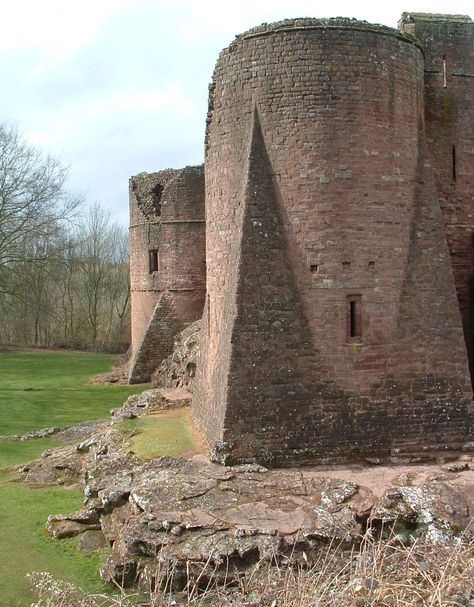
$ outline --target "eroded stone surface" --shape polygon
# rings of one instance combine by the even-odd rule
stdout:
[[[108,543],[106,538],[102,531],[98,530],[89,530],[82,533],[78,548],[82,552],[87,554],[108,547]]]
[[[135,418],[143,415],[156,413],[160,411],[183,407],[191,405],[191,394],[183,389],[161,389],[153,388],[131,396],[126,400],[123,406],[112,410],[111,413],[114,423],[127,419]]]
[[[24,481],[31,485],[73,485],[81,481],[84,471],[83,462],[75,447],[66,447],[60,449],[44,451],[40,458],[24,466],[20,467],[19,471]]]
[[[45,438],[53,435],[59,432],[61,428],[53,427],[50,427],[32,431],[22,435],[0,435],[0,441],[24,441],[37,438]]]
[[[129,434],[109,427],[109,422],[106,422],[102,429],[91,434],[75,445],[52,450],[47,450],[42,453],[41,457],[25,465],[18,467],[19,479],[33,486],[56,485],[68,485],[83,484],[85,475],[91,459],[95,459],[107,456],[113,457],[127,449],[129,445]]]
[[[147,585],[155,570],[173,570],[177,576],[198,575],[206,562],[217,576],[243,570],[258,560],[312,560],[323,543],[331,542],[345,546],[356,545],[367,523],[375,527],[394,528],[402,538],[423,537],[436,542],[448,541],[468,528],[474,504],[474,484],[471,471],[448,474],[445,481],[427,482],[430,469],[415,468],[413,473],[393,474],[387,488],[378,491],[358,483],[329,475],[323,470],[269,470],[257,465],[226,467],[211,463],[201,456],[189,460],[165,457],[142,463],[133,455],[110,451],[99,455],[93,446],[86,455],[85,489],[86,509],[69,517],[50,517],[49,531],[58,537],[99,527],[113,550],[102,572],[103,578],[127,585],[138,584]],[[412,484],[423,479],[423,484]]]
[[[397,523],[399,527],[407,524],[416,528],[416,535],[421,535],[436,542],[440,542],[452,539],[463,531],[470,536],[472,532],[470,525],[474,508],[474,488],[472,484],[466,486],[436,480],[433,482],[421,485],[397,487],[387,490],[372,510],[371,519],[386,523]]]
[[[187,327],[175,337],[173,351],[170,356],[163,360],[160,366],[152,375],[152,385],[157,387],[170,388],[186,388],[189,392],[193,391],[194,382],[198,360],[200,353],[201,327],[201,320],[198,320]]]
[[[100,524],[96,516],[95,518],[95,522],[90,522],[91,519],[86,515],[82,516],[82,513],[77,513],[71,516],[53,515],[47,518],[46,529],[51,536],[56,539],[61,539],[73,537],[87,531],[94,530],[100,530]]]

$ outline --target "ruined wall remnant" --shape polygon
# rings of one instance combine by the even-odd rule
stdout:
[[[356,454],[455,448],[471,438],[471,388],[462,324],[453,275],[453,268],[462,310],[467,261],[452,264],[444,229],[445,222],[453,256],[462,230],[472,235],[472,137],[472,81],[467,75],[470,63],[454,65],[465,74],[447,77],[452,90],[449,126],[456,135],[456,192],[447,184],[446,139],[445,115],[429,106],[437,98],[425,74],[437,37],[459,31],[463,43],[452,42],[458,62],[467,52],[468,31],[472,37],[472,21],[431,29],[426,65],[415,18],[417,40],[393,29],[350,20],[297,19],[258,27],[240,36],[220,55],[211,88],[206,143],[206,223],[207,294],[202,329],[202,355],[195,393],[194,413],[219,459],[227,461],[255,460],[272,466],[348,458]],[[466,139],[459,125],[469,118]],[[427,126],[425,131],[425,82]]]
[[[151,374],[171,352],[175,335],[187,325],[201,317],[205,294],[205,237],[204,214],[204,171],[202,165],[176,170],[171,169],[150,174],[142,173],[130,179],[130,265],[132,320],[132,356],[129,381],[133,383],[148,381]]]

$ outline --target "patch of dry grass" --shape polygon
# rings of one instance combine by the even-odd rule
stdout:
[[[186,457],[199,452],[202,448],[195,436],[190,422],[191,412],[190,407],[161,412],[153,415],[144,416],[124,421],[117,428],[132,432],[131,439],[131,452],[144,461],[163,456]]]
[[[388,541],[373,539],[369,531],[357,549],[343,551],[332,545],[321,548],[318,559],[310,566],[280,566],[259,563],[236,582],[234,575],[232,584],[210,582],[203,586],[203,580],[215,580],[208,566],[203,566],[202,573],[190,581],[185,592],[177,594],[167,590],[156,590],[145,595],[111,597],[86,594],[68,584],[62,592],[55,580],[49,579],[49,586],[38,582],[44,574],[36,574],[36,591],[38,600],[33,607],[130,607],[138,605],[145,607],[168,607],[172,605],[194,607],[474,607],[474,542],[461,541],[447,545],[434,545],[417,541],[407,547],[395,537]],[[162,588],[170,588],[168,580],[162,579]]]

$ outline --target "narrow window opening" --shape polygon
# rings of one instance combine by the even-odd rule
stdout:
[[[447,88],[447,73],[446,56],[447,55],[443,54],[443,88]]]
[[[310,266],[311,273],[315,274],[316,273],[318,272],[318,265],[316,264],[314,264]]]
[[[350,296],[347,301],[347,338],[350,339],[360,338],[362,335],[362,328],[361,305],[361,297],[356,295],[357,296]]]
[[[357,313],[358,312],[357,307],[357,302],[351,300],[350,305],[350,337],[355,337],[359,335],[359,331]]]
[[[210,297],[208,293],[207,296],[207,322],[208,338],[210,337],[211,331],[210,322],[211,324],[211,318],[210,301]]]
[[[453,144],[452,149],[452,180],[455,181],[456,181],[456,148]]]
[[[159,254],[157,249],[153,250],[149,250],[149,273],[152,273],[158,271],[159,267]]]
[[[373,261],[369,261],[368,264],[369,269],[374,269],[375,267],[375,262]]]
[[[350,269],[350,264],[351,266],[350,262],[346,262],[348,261],[342,263],[343,270],[346,271]]]

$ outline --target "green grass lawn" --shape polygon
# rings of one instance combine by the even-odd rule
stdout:
[[[71,513],[82,506],[82,492],[55,487],[32,489],[22,484],[9,482],[8,467],[26,462],[40,455],[43,450],[60,445],[53,437],[22,442],[2,441],[0,447],[0,607],[29,606],[33,600],[25,575],[32,571],[50,571],[56,578],[73,582],[86,589],[99,589],[101,585],[98,573],[99,563],[103,557],[99,554],[85,556],[77,550],[78,539],[55,541],[46,536],[44,527],[48,514]],[[107,417],[110,409],[121,405],[128,395],[144,390],[144,386],[91,385],[87,383],[90,377],[109,370],[115,361],[113,356],[66,352],[32,351],[0,352],[0,434],[22,434],[42,427],[71,425],[80,421]]]
[[[87,590],[104,590],[105,586],[101,583],[98,572],[103,556],[98,553],[83,555],[77,549],[79,538],[58,541],[52,540],[46,535],[44,526],[49,513],[72,513],[82,505],[82,493],[78,490],[71,491],[56,487],[33,489],[21,484],[0,480],[0,521],[1,525],[0,544],[0,604],[4,607],[28,606],[33,602],[29,584],[25,576],[28,572],[39,571],[49,571],[57,578],[74,583]]]
[[[0,441],[0,471],[7,470],[13,466],[20,464],[24,464],[40,456],[46,450],[61,446],[63,444],[53,438],[46,438],[42,439],[37,439],[26,441]]]
[[[129,395],[144,390],[143,386],[92,385],[87,383],[90,378],[111,369],[115,357],[108,355],[51,351],[14,351],[0,354],[0,435],[22,434],[32,430],[53,426],[61,427],[90,419],[106,418],[111,408],[120,406]]]

